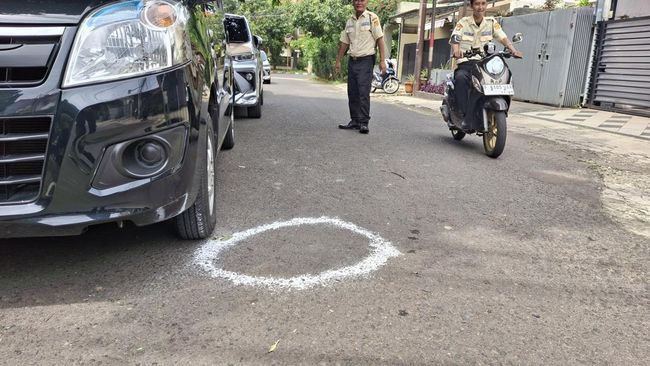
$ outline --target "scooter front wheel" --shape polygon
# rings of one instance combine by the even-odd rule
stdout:
[[[487,126],[488,128],[483,135],[483,141],[485,153],[490,157],[495,158],[499,157],[502,153],[505,147],[507,131],[506,120],[506,116],[504,111],[487,111],[487,115],[488,121]]]

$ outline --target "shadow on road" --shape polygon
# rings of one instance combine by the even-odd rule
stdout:
[[[126,227],[120,230],[113,223],[92,228],[83,235],[75,237],[0,239],[0,308],[7,308],[121,299],[129,295],[146,289],[153,281],[179,271],[185,261],[181,259],[189,257],[197,242],[177,240],[170,225],[164,223],[145,227]]]

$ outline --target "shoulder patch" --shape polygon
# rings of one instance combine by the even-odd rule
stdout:
[[[375,18],[372,22],[373,26],[376,27],[380,27],[380,22],[378,18]]]
[[[460,22],[456,25],[455,30],[460,30],[464,27],[463,26]]]
[[[497,31],[501,29],[501,26],[498,24],[500,23],[494,22],[493,28]]]

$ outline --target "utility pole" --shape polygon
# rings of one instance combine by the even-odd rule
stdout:
[[[437,0],[433,0],[433,6],[431,18],[431,23],[429,43],[428,66],[428,74],[430,77],[433,67],[434,46],[435,38],[435,34],[436,10]]]
[[[424,36],[426,16],[426,8],[427,0],[420,0],[419,18],[418,35],[418,41],[416,51],[415,70],[414,91],[419,91],[420,87],[419,77],[420,75],[422,63],[424,42]]]
[[[461,9],[459,17],[462,18],[466,16],[467,8],[468,4],[468,0],[464,0],[463,3],[463,7]]]

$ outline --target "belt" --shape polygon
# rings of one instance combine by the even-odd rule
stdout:
[[[370,58],[370,57],[374,58],[375,55],[373,53],[372,55],[360,56],[349,56],[349,59],[353,61],[364,60],[362,59]]]

